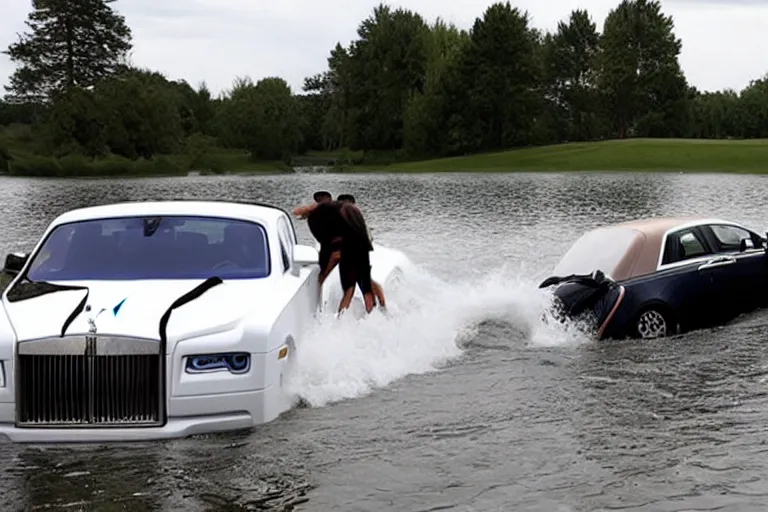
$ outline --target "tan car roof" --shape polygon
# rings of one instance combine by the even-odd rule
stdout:
[[[640,219],[607,226],[604,229],[619,228],[628,228],[636,231],[638,235],[632,243],[630,247],[611,274],[612,278],[619,281],[651,273],[656,270],[665,233],[669,230],[682,225],[698,221],[702,221],[706,219],[695,217],[669,217],[667,218],[656,218]]]

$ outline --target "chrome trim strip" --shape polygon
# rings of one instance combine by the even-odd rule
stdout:
[[[69,335],[63,338],[58,337],[24,341],[18,344],[18,354],[23,355],[91,355],[98,356],[121,355],[152,355],[161,353],[161,345],[160,341],[143,338],[137,338],[86,334],[84,335]]]
[[[735,258],[726,256],[720,256],[709,259],[706,263],[699,266],[697,270],[701,271],[712,268],[716,268],[728,265],[734,264],[738,261]]]
[[[716,218],[703,218],[696,220],[687,222],[669,229],[663,234],[660,250],[657,260],[657,271],[667,268],[673,268],[669,265],[675,265],[671,264],[663,265],[662,263],[664,254],[666,249],[666,242],[669,235],[678,231],[708,225],[726,225],[739,228],[751,232],[753,231],[739,223]],[[714,255],[710,254],[706,258],[712,257]]]

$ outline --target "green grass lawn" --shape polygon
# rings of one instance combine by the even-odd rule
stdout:
[[[571,143],[459,157],[400,163],[383,166],[354,166],[350,170],[360,172],[444,172],[477,171],[493,172],[580,171],[664,171],[759,173],[768,173],[768,140],[737,140],[665,139],[626,139],[584,143]]]

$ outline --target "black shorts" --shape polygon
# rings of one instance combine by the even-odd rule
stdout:
[[[321,272],[325,270],[329,262],[332,253],[341,249],[341,240],[337,240],[328,244],[321,244],[319,252],[318,261],[320,268]]]
[[[371,268],[369,254],[369,250],[365,247],[343,247],[341,255],[341,260],[339,264],[339,272],[342,289],[345,292],[352,288],[357,284],[363,294],[371,293],[372,289]]]

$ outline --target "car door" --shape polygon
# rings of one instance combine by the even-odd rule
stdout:
[[[674,310],[680,323],[690,328],[699,328],[717,324],[726,316],[724,310],[718,307],[718,298],[722,295],[724,267],[714,258],[718,257],[699,226],[691,226],[668,233],[665,240],[662,264],[658,267],[659,279],[662,284],[658,292],[660,299],[668,303]]]
[[[296,270],[294,260],[294,251],[296,244],[295,232],[291,228],[286,216],[281,216],[278,221],[278,235],[284,275],[287,281],[293,288],[292,306],[295,310],[303,329],[305,328],[304,322],[312,316],[316,311],[320,301],[320,288],[315,273],[303,276]]]
[[[720,261],[722,284],[719,290],[720,296],[718,300],[723,304],[728,304],[732,317],[765,305],[767,295],[765,291],[768,284],[768,258],[760,236],[740,226],[728,224],[710,224],[702,227],[704,233]]]

